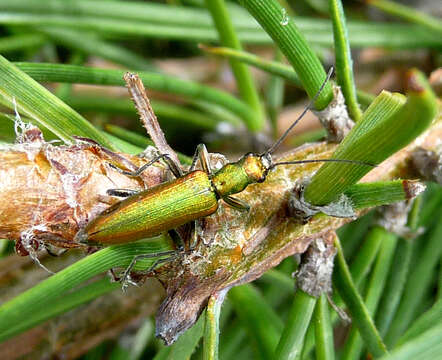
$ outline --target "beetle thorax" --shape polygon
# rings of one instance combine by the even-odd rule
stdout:
[[[259,155],[251,153],[245,155],[243,164],[244,170],[247,175],[249,179],[249,183],[256,183],[263,182],[267,175],[268,169],[266,166],[267,159],[263,163],[263,158]]]

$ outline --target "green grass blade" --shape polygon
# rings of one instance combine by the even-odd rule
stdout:
[[[285,9],[283,9],[276,0],[269,0],[265,1],[257,0],[241,0],[240,2],[252,15],[272,38],[276,44],[291,64],[299,77],[310,99],[314,97],[326,77],[326,74],[317,56],[312,50],[301,33],[295,25],[293,19],[289,18]],[[316,100],[314,105],[316,110],[322,110],[329,104],[333,97],[332,87],[328,82]]]
[[[302,83],[291,66],[285,64],[278,61],[270,61],[245,51],[239,51],[232,49],[221,47],[216,47],[200,46],[200,48],[210,54],[236,59],[253,66],[270,74],[278,76],[298,87],[302,87]],[[374,100],[375,96],[361,90],[357,90],[357,97],[360,102],[367,107]]]
[[[264,123],[263,111],[257,91],[251,74],[247,66],[244,64],[235,60],[230,60],[230,66],[235,77],[240,96],[255,112],[255,119],[253,123],[249,124],[249,130],[256,132],[262,130]],[[206,0],[206,5],[210,12],[218,32],[220,41],[223,45],[236,50],[241,50],[241,45],[238,39],[231,21],[232,15],[231,17],[226,7],[225,0]]]
[[[338,229],[337,233],[344,249],[344,254],[346,259],[350,259],[354,258],[356,253],[366,237],[367,232],[369,231],[372,225],[373,221],[373,212],[370,212],[369,214],[359,218],[355,221],[349,223],[339,229]]]
[[[222,302],[223,299],[220,300],[216,295],[210,297],[206,310],[204,334],[203,360],[217,360],[218,358],[219,331],[219,324]]]
[[[424,295],[429,288],[433,279],[432,275],[439,262],[442,255],[442,222],[439,222],[431,231],[425,242],[417,264],[414,267],[407,281],[402,298],[395,316],[390,328],[385,337],[385,340],[388,345],[394,345],[410,324],[416,313],[417,308],[423,300]],[[441,212],[436,213],[440,220]]]
[[[35,120],[56,135],[65,142],[73,142],[72,136],[74,135],[87,137],[95,140],[110,149],[115,150],[114,145],[92,125],[81,116],[46,89],[18,68],[0,55],[0,95],[9,105],[13,109],[13,99],[15,99],[18,111]]]
[[[253,66],[264,71],[277,76],[281,77],[299,87],[302,87],[302,83],[296,73],[291,66],[282,63],[277,61],[272,61],[266,60],[260,57],[248,52],[222,47],[213,47],[201,46],[202,50],[211,54],[237,60]]]
[[[199,26],[199,21],[207,17],[207,13],[196,12],[186,26],[176,24],[174,19],[179,18],[180,12],[177,8],[163,5],[162,12],[168,12],[166,21],[156,22],[156,11],[152,11],[149,16],[144,17],[141,21],[132,21],[121,19],[116,16],[100,17],[88,15],[75,16],[64,15],[70,12],[56,11],[51,14],[51,8],[46,5],[38,12],[34,13],[27,8],[27,4],[22,5],[21,13],[11,12],[6,12],[15,1],[0,0],[0,8],[3,12],[0,17],[0,24],[15,26],[53,26],[95,32],[107,37],[146,37],[162,39],[201,42],[217,42],[218,34],[213,28],[203,24]],[[370,46],[411,49],[418,48],[433,48],[438,49],[442,44],[442,39],[433,35],[420,26],[382,23],[349,22],[348,26],[350,43],[353,48]],[[331,24],[326,20],[299,17],[296,22],[311,45],[326,46],[333,46],[333,41]],[[272,40],[252,19],[247,18],[245,27],[237,25],[237,36],[242,43],[255,44],[271,44]],[[47,5],[47,1],[39,2]],[[169,16],[172,11],[175,16]],[[239,19],[241,23],[245,19]]]
[[[8,333],[17,334],[57,316],[69,311],[79,306],[87,303],[105,294],[120,288],[122,286],[118,283],[113,283],[107,278],[94,282],[74,291],[68,293],[51,301],[51,305],[32,315],[31,319],[27,319],[11,327],[14,329],[8,329]]]
[[[407,200],[415,196],[424,190],[425,186],[419,182],[406,180],[396,180],[392,181],[356,184],[347,189],[344,193],[351,201],[355,209],[361,209],[390,204],[400,201]]]
[[[356,254],[354,259],[350,266],[350,270],[352,278],[356,286],[359,288],[362,281],[368,274],[375,259],[377,255],[383,239],[385,233],[385,229],[377,225],[375,225],[368,231],[360,248]]]
[[[263,357],[268,359],[272,358],[275,349],[282,331],[283,325],[281,320],[272,308],[254,286],[250,284],[244,285],[232,288],[229,292],[229,299],[233,306],[236,313],[241,320],[241,322],[248,331],[250,338],[256,341],[256,345]]]
[[[414,248],[415,248],[416,240],[406,239],[401,239],[398,244],[391,269],[380,305],[376,317],[376,324],[382,336],[385,336],[396,311],[406,283],[407,276],[409,272],[411,259]],[[420,205],[422,201],[422,195],[421,197],[416,198],[408,217],[408,225],[411,230],[416,230]]]
[[[37,324],[36,319],[40,319],[40,312],[47,312],[47,303],[51,303],[61,297],[65,296],[66,292],[75,288],[80,284],[96,275],[115,267],[127,267],[135,255],[170,250],[170,247],[163,237],[157,239],[141,243],[133,243],[124,245],[114,246],[106,248],[86,257],[45,280],[32,288],[22,293],[0,307],[0,341],[3,341]],[[143,260],[136,264],[136,269],[144,269],[149,267],[156,259]]]
[[[378,257],[371,275],[369,281],[366,291],[365,300],[365,304],[370,315],[373,316],[376,312],[377,307],[384,288],[387,276],[388,275],[396,246],[397,240],[396,236],[384,230],[381,237],[382,241]],[[351,331],[344,347],[341,359],[346,360],[359,359],[363,348],[363,342],[356,328],[353,327]]]
[[[209,13],[203,9],[146,2],[124,1],[124,3],[118,1],[78,0],[74,3],[63,0],[48,0],[44,1],[36,0],[0,0],[0,10],[4,13],[9,12],[16,18],[23,18],[23,13],[40,17],[33,22],[41,26],[44,21],[64,26],[74,26],[99,30],[106,34],[123,34],[137,36],[159,36],[163,37],[172,36],[191,39],[196,36],[200,36],[199,42],[205,35],[205,41],[217,41],[217,35],[213,28],[212,20]],[[349,22],[349,32],[352,45],[365,46],[390,46],[415,47],[440,46],[440,40],[416,27],[405,26],[401,24],[369,23]],[[229,3],[229,10],[236,15],[231,18],[241,40],[254,41],[258,40],[267,44],[271,41],[251,17],[241,8]],[[327,20],[298,17],[296,22],[300,28],[307,36],[308,40],[321,45],[332,46],[333,42],[331,25]],[[192,31],[194,27],[202,29],[200,31]],[[57,20],[57,16],[66,15]],[[6,13],[4,17],[9,18]]]
[[[336,242],[336,246],[338,250],[336,268],[334,274],[334,284],[336,287],[347,306],[352,316],[353,323],[358,329],[366,345],[371,353],[375,356],[380,356],[386,354],[387,350],[376,328],[368,310],[363,301],[361,296],[357,290],[352,278],[344,257],[343,254],[342,248],[338,240]]]
[[[314,316],[314,320],[316,347],[316,360],[331,360],[335,359],[334,343],[332,323],[330,317],[327,298],[326,294],[322,294],[318,300],[316,304]]]
[[[342,159],[363,161],[373,164],[378,164],[409,143],[424,131],[431,123],[437,112],[438,107],[435,96],[423,75],[418,70],[413,70],[408,75],[408,83],[410,88],[408,92],[408,98],[405,104],[403,96],[398,94],[381,93],[365,112],[363,117],[353,128],[345,138],[331,157],[335,159]],[[355,183],[371,169],[370,167],[351,163],[346,164],[330,162],[322,166],[313,177],[305,192],[305,199],[312,204],[319,205],[327,204],[333,200],[350,186]]]
[[[285,327],[282,333],[280,340],[276,349],[274,359],[283,360],[295,360],[301,353],[305,334],[310,323],[317,300],[303,291],[298,289],[295,294],[292,306],[291,306]]]
[[[380,360],[413,360],[417,359],[422,360],[434,360],[440,358],[440,354],[442,353],[442,324],[439,324],[410,341],[393,350],[390,355],[381,357]]]
[[[148,91],[151,89],[184,96],[191,99],[204,100],[208,102],[220,105],[241,117],[246,123],[253,122],[252,112],[249,106],[227,93],[208,86],[166,75],[157,73],[143,71],[138,73]],[[82,66],[38,63],[16,63],[17,67],[38,81],[49,82],[81,83],[86,84],[114,86],[125,86],[123,78],[124,70],[94,68]]]
[[[60,45],[80,51],[86,54],[102,58],[125,66],[134,70],[152,70],[155,68],[148,60],[129,50],[122,47],[103,40],[97,37],[81,31],[74,31],[64,28],[55,27],[49,28],[36,27],[38,31],[46,35],[56,43]]]
[[[150,102],[161,125],[163,118],[174,120],[182,126],[190,127],[207,131],[215,131],[220,121],[210,116],[183,106],[161,101],[154,100]],[[111,114],[115,114],[130,115],[138,117],[138,115],[132,101],[128,98],[118,98],[94,96],[83,96],[73,95],[63,100],[70,106],[78,111],[84,111],[101,112]]]
[[[439,19],[427,14],[422,13],[415,9],[399,3],[387,0],[366,0],[368,4],[377,8],[391,15],[396,16],[402,19],[406,20],[410,22],[419,24],[431,30],[438,32],[440,37],[442,34],[442,21]]]
[[[341,87],[349,113],[352,118],[356,122],[360,120],[362,116],[362,112],[357,101],[356,93],[356,89],[353,72],[353,64],[351,56],[350,45],[348,39],[348,32],[343,8],[341,0],[329,0],[329,6],[330,8],[333,26],[334,42],[337,83]]]
[[[401,337],[398,342],[398,346],[404,345],[409,341],[417,337],[421,334],[430,329],[437,326],[442,323],[442,299],[439,299],[430,309],[419,317],[409,328]]]
[[[0,38],[0,53],[5,54],[11,52],[19,51],[31,48],[38,48],[45,44],[48,40],[43,35],[30,33],[25,33],[23,34],[19,34]]]
[[[204,316],[200,316],[199,320],[188,330],[172,345],[167,358],[169,360],[188,360],[196,349],[197,346],[204,332]]]

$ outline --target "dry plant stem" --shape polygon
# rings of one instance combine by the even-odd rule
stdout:
[[[163,296],[163,292],[158,281],[152,280],[142,287],[138,288],[133,287],[124,295],[117,285],[117,290],[40,325],[0,344],[0,358],[9,360],[20,359],[40,359],[59,358],[70,359],[77,358],[104,341],[113,339],[132,325],[137,327],[141,321],[155,312]],[[15,295],[38,283],[47,277],[47,273],[42,269],[38,268],[29,258],[21,258],[15,255],[0,259],[0,303],[4,303]],[[56,257],[48,257],[43,260],[51,269],[62,269],[79,259],[82,255],[71,251],[68,256]]]
[[[41,140],[38,129],[33,128],[32,134],[23,134],[28,142],[12,145],[5,145],[0,153],[0,173],[3,180],[0,184],[0,238],[16,239],[16,247],[19,253],[22,247],[20,242],[24,234],[32,234],[32,240],[40,241],[64,248],[79,247],[80,245],[73,242],[73,237],[82,225],[101,212],[117,200],[105,194],[108,189],[123,188],[138,190],[158,184],[166,180],[166,168],[160,165],[151,166],[142,174],[141,178],[130,178],[112,169],[109,163],[128,170],[135,170],[147,161],[134,156],[112,152],[93,142],[82,141],[72,146],[54,146]]]
[[[310,176],[321,164],[310,163],[300,166],[281,166],[272,171],[264,183],[250,186],[237,196],[251,206],[251,212],[245,213],[226,207],[221,203],[217,213],[201,220],[197,229],[200,240],[194,252],[183,256],[159,270],[157,274],[165,286],[168,295],[157,314],[157,334],[170,343],[195,322],[211,295],[224,289],[253,280],[291,254],[304,252],[312,240],[340,227],[348,220],[316,215],[307,225],[296,224],[286,215],[288,199],[297,181]],[[140,180],[129,178],[109,168],[106,163],[113,162],[129,169],[140,166],[140,158],[113,153],[94,144],[85,143],[69,147],[51,148],[50,144],[30,142],[11,146],[0,152],[0,172],[3,178],[12,180],[0,182],[0,237],[20,240],[20,234],[38,224],[45,224],[46,230],[35,230],[34,236],[39,240],[65,247],[75,247],[72,238],[80,225],[107,207],[109,199],[104,196],[108,188],[142,188],[145,184]],[[366,175],[365,181],[387,180],[398,177],[407,178],[409,169],[406,165],[412,151],[419,145],[432,150],[442,136],[442,122],[437,122],[415,142],[403,149],[387,160],[387,165],[382,164]],[[333,154],[336,144],[317,143],[303,146],[281,157],[283,161],[326,158]],[[164,180],[165,168],[153,166],[146,170],[149,186]],[[69,199],[75,199],[75,206],[69,205]],[[14,219],[5,214],[18,214]]]
[[[154,112],[151,106],[143,84],[141,80],[137,74],[129,73],[129,72],[124,75],[124,79],[127,85],[130,94],[140,117],[142,123],[161,154],[167,154],[171,157],[175,164],[179,167],[180,163],[178,158],[175,152],[168,144]]]

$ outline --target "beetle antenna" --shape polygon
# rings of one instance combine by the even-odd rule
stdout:
[[[331,67],[328,72],[326,78],[322,84],[318,91],[308,104],[303,111],[298,117],[290,126],[281,136],[266,152],[266,154],[272,154],[277,149],[287,136],[289,133],[297,124],[311,108],[313,104],[317,99],[324,88],[331,77],[333,73],[334,68],[332,67]]]
[[[270,166],[269,170],[272,169],[277,166],[282,165],[303,164],[309,163],[328,162],[338,162],[351,163],[360,165],[373,167],[377,167],[377,165],[367,162],[354,160],[340,159],[313,159],[309,160],[303,160],[295,161],[281,162],[273,164]]]

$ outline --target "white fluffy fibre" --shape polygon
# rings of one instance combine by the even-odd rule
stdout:
[[[340,142],[344,138],[354,125],[354,123],[349,116],[342,92],[339,86],[333,86],[334,98],[324,110],[318,111],[313,111],[327,131],[329,141]]]

